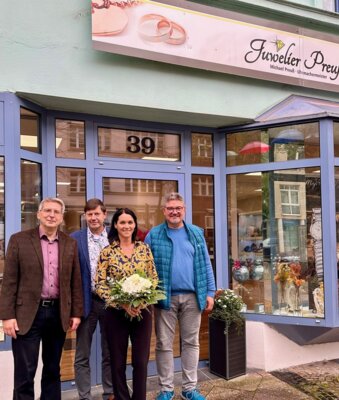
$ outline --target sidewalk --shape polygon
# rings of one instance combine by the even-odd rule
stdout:
[[[227,381],[209,373],[207,368],[200,369],[198,375],[200,392],[209,400],[303,400],[307,399],[330,400],[334,400],[339,399],[339,360],[332,360],[332,361],[307,364],[287,369],[276,371],[270,373],[259,370],[248,370],[246,375]],[[154,400],[158,391],[157,384],[157,376],[148,378],[148,391],[147,400]],[[180,400],[180,391],[181,373],[175,373],[175,386],[176,400]],[[62,400],[78,400],[77,392],[73,390],[63,393]],[[92,389],[93,400],[102,400],[101,393],[101,387],[97,387]]]

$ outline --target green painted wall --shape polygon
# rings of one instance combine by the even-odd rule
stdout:
[[[218,126],[253,118],[293,93],[325,98],[339,101],[339,94],[301,88],[280,84],[222,74],[110,54],[93,50],[91,40],[91,21],[90,2],[86,0],[31,0],[22,2],[10,1],[3,3],[0,15],[0,91],[11,91],[19,93],[50,108],[87,112],[148,120]]]

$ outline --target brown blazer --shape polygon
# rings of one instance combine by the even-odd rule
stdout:
[[[31,326],[36,315],[41,297],[43,278],[43,258],[39,235],[39,228],[35,228],[17,233],[11,236],[6,253],[5,266],[3,281],[0,297],[0,320],[17,318],[19,330],[18,334],[23,334],[27,333]],[[58,232],[59,244],[59,273],[60,295],[60,314],[63,328],[66,332],[68,330],[70,317],[81,317],[83,314],[83,302],[81,278],[78,258],[77,241],[60,231]]]

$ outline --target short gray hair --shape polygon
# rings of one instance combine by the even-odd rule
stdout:
[[[58,203],[61,207],[61,211],[63,215],[65,211],[65,204],[62,199],[55,197],[46,197],[48,198],[44,198],[40,203],[38,209],[39,213],[43,208],[45,203],[47,202],[51,202]]]
[[[172,192],[165,195],[164,200],[164,205],[170,201],[174,200],[183,202],[184,204],[184,199],[182,195],[177,192]]]

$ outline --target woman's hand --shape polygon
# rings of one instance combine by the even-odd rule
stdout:
[[[134,307],[127,304],[124,304],[120,306],[125,310],[128,315],[134,318],[135,317],[139,316],[141,312],[141,310],[140,306],[138,307]]]

